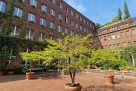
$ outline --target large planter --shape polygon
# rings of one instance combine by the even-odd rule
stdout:
[[[3,72],[0,72],[0,76],[3,76]]]
[[[107,84],[113,84],[114,75],[104,75],[106,83]]]
[[[27,72],[26,75],[26,79],[30,80],[31,78],[32,80],[33,76],[34,72]]]
[[[72,87],[65,85],[65,90],[68,91],[81,91],[82,87],[81,85],[78,87]]]

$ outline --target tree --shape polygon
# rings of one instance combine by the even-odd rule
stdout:
[[[116,16],[112,19],[112,23],[118,22],[119,21],[118,16]]]
[[[122,20],[122,13],[119,7],[118,10],[118,19],[121,20]]]
[[[95,23],[95,28],[96,30],[100,28],[101,26],[101,24],[97,23]]]
[[[124,9],[125,17],[124,18],[126,19],[130,17],[130,16],[127,5],[126,1],[124,1]]]
[[[76,70],[81,68],[85,66],[85,61],[87,61],[90,56],[87,54],[90,54],[91,50],[94,48],[93,44],[93,40],[91,35],[88,35],[82,38],[78,36],[71,36],[73,37],[66,35],[62,40],[58,42],[58,41],[47,39],[45,40],[50,44],[52,45],[48,45],[48,46],[44,51],[38,52],[34,52],[30,53],[30,55],[29,55],[25,55],[29,57],[24,57],[22,58],[31,59],[30,56],[31,55],[35,55],[31,57],[34,59],[35,60],[40,60],[38,59],[44,60],[44,64],[48,64],[53,61],[56,60],[58,60],[59,65],[63,67],[64,69],[68,69],[69,71],[70,76],[72,84],[70,85],[74,86],[75,84],[75,76]],[[25,56],[24,53],[22,53],[23,55],[21,56]]]

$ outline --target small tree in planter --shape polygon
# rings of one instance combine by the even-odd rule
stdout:
[[[67,35],[59,42],[58,42],[54,40],[47,39],[46,41],[50,44],[52,45],[48,45],[48,47],[43,51],[36,54],[40,56],[38,57],[43,60],[45,60],[44,63],[47,64],[51,62],[55,59],[55,60],[58,59],[59,61],[59,65],[63,66],[63,68],[68,70],[69,72],[70,77],[71,79],[71,83],[67,83],[65,87],[67,90],[72,91],[81,91],[82,87],[79,83],[77,84],[76,85],[75,80],[76,70],[78,70],[83,67],[85,62],[83,61],[86,61],[88,59],[88,55],[86,54],[90,54],[90,53],[92,49],[93,47],[94,49],[93,42],[91,35],[88,35],[82,38],[78,36],[74,36],[72,37]],[[70,90],[69,89],[71,89],[72,88],[75,90]]]
[[[114,74],[111,73],[108,68],[112,66],[114,66],[114,61],[115,63],[118,59],[119,52],[115,49],[110,49],[106,48],[108,49],[100,49],[96,50],[92,53],[94,58],[95,59],[99,59],[98,62],[98,63],[102,63],[103,64],[103,68],[106,69],[107,69],[107,70],[104,76],[106,80],[106,82],[112,84],[113,82]]]
[[[38,52],[33,52],[29,53],[27,52],[23,52],[22,54],[21,52],[22,59],[25,61],[30,62],[30,70],[29,68],[30,72],[27,72],[29,70],[27,69],[28,65],[25,65],[21,67],[23,68],[22,71],[25,72],[26,72],[26,76],[26,77],[28,80],[33,78],[33,76],[34,72],[31,72],[32,64],[31,63],[35,61],[38,61],[40,59],[38,54],[36,53]],[[26,67],[25,68],[25,66],[26,66]]]

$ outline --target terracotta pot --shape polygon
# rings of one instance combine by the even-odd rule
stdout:
[[[104,75],[106,82],[106,84],[113,84],[114,75]]]
[[[3,76],[3,72],[0,72],[0,76]]]
[[[34,72],[27,72],[26,75],[26,79],[30,80],[31,78],[32,80],[33,76]]]
[[[65,85],[65,90],[68,91],[81,91],[82,87],[83,86],[75,87],[70,87]]]

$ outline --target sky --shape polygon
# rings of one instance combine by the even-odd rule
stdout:
[[[78,11],[92,21],[96,23],[100,23],[102,25],[112,20],[112,18],[118,15],[118,8],[120,8],[122,12],[122,16],[124,16],[124,0],[63,0]],[[136,0],[125,0],[127,4],[128,8],[131,18],[136,17]]]

